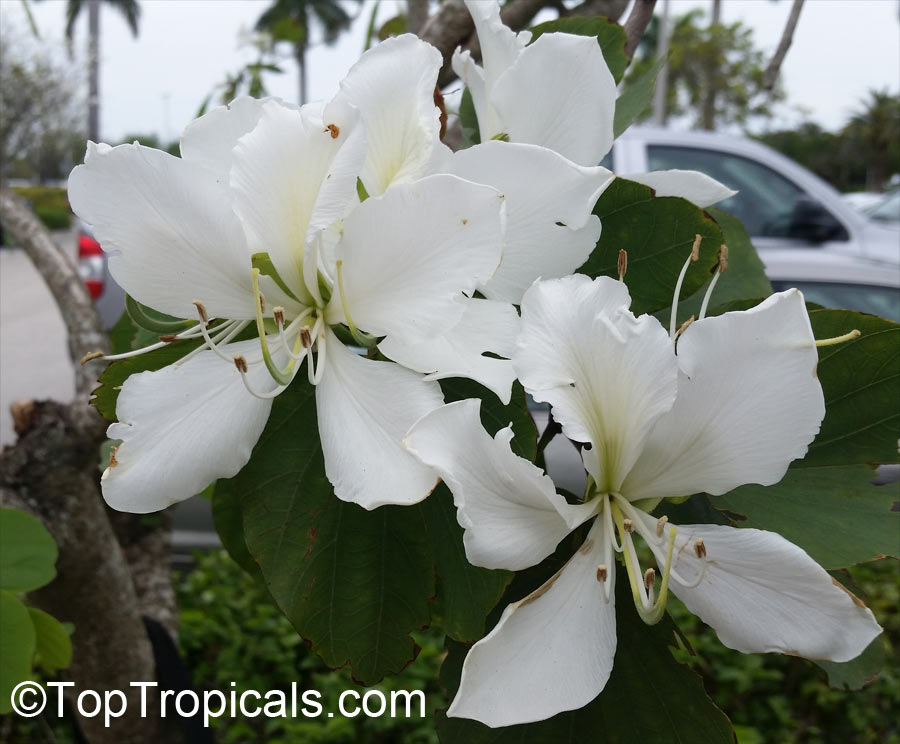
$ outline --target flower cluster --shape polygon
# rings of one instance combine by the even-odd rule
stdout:
[[[89,145],[87,158],[70,178],[70,200],[108,253],[110,271],[135,303],[181,319],[178,333],[118,359],[184,340],[196,346],[169,367],[131,375],[121,389],[109,436],[122,442],[103,478],[104,497],[115,508],[137,512],[155,511],[197,493],[216,479],[233,477],[249,460],[276,398],[301,372],[316,389],[318,427],[327,475],[338,498],[369,508],[424,500],[441,478],[452,492],[471,564],[520,571],[549,557],[568,533],[585,525],[585,542],[559,573],[532,594],[507,607],[496,627],[467,654],[460,689],[448,713],[500,726],[537,720],[583,706],[603,690],[615,657],[615,563],[623,564],[638,613],[649,624],[662,618],[669,590],[716,630],[724,644],[742,651],[776,651],[839,661],[855,658],[880,630],[870,612],[797,547],[772,532],[712,525],[674,525],[650,514],[661,500],[780,481],[791,461],[804,456],[825,415],[816,348],[802,296],[796,289],[777,294],[750,310],[705,318],[710,294],[728,258],[724,247],[697,321],[675,330],[675,311],[685,270],[675,285],[671,328],[631,312],[629,292],[621,280],[573,275],[593,251],[602,230],[593,206],[615,175],[597,164],[612,146],[616,86],[596,39],[559,33],[516,34],[502,24],[497,3],[467,0],[481,43],[483,67],[458,50],[452,65],[470,89],[482,143],[454,154],[440,140],[442,110],[434,101],[441,54],[411,34],[389,39],[362,56],[329,103],[295,107],[276,100],[239,99],[194,121],[182,135],[180,158],[137,145]],[[589,488],[576,504],[566,500],[537,466],[511,453],[509,427],[492,438],[482,428],[477,399],[445,404],[438,380],[452,375],[477,380],[507,403],[516,378],[536,400],[548,402],[565,435],[580,445]],[[665,195],[679,195],[705,207],[734,193],[700,173],[672,171],[627,176]],[[636,539],[647,545],[658,567],[642,570]]]

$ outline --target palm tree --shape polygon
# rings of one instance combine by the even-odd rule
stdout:
[[[87,6],[89,34],[88,45],[88,73],[89,85],[88,108],[88,138],[93,141],[99,141],[99,114],[100,106],[99,83],[100,11],[101,1],[114,8],[123,15],[133,35],[137,37],[140,12],[140,6],[137,0],[67,0],[66,9],[66,37],[71,45],[73,38],[75,24],[85,6]]]
[[[900,98],[886,90],[882,91],[870,90],[868,98],[862,101],[862,109],[855,113],[845,128],[845,134],[858,143],[860,149],[869,158],[868,189],[878,192],[883,191],[888,174],[888,157],[890,146],[900,138]]]
[[[311,22],[317,23],[323,30],[325,43],[330,44],[334,43],[342,31],[346,30],[353,19],[337,0],[274,0],[271,6],[262,13],[256,24],[256,30],[269,32],[275,41],[287,41],[293,45],[295,58],[299,69],[299,103],[306,103],[307,97],[306,55],[310,37],[309,31]]]

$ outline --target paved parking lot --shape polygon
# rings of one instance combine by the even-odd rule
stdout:
[[[12,402],[26,398],[51,398],[63,401],[71,401],[74,390],[72,365],[68,357],[65,328],[57,306],[42,279],[23,250],[18,248],[1,248],[0,253],[0,445],[11,444],[15,439],[9,407]],[[74,231],[54,232],[54,239],[74,256],[77,248]]]

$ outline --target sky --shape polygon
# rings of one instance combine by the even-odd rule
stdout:
[[[116,143],[128,134],[155,133],[164,141],[175,139],[216,85],[256,56],[239,42],[242,31],[247,32],[269,3],[265,0],[141,0],[142,14],[138,39],[133,38],[124,20],[114,9],[103,8],[101,19],[101,131],[103,140]],[[900,21],[898,0],[807,0],[782,72],[788,99],[767,126],[774,129],[794,125],[803,118],[800,107],[808,113],[808,117],[828,129],[839,129],[871,88],[900,92]],[[352,29],[333,47],[318,45],[310,51],[308,64],[311,100],[325,99],[334,94],[342,77],[362,52],[367,24],[374,8],[380,22],[394,16],[404,4],[399,0],[364,0],[361,6],[347,5],[358,15]],[[740,20],[752,28],[757,46],[769,54],[775,49],[789,11],[791,0],[723,0],[722,21],[729,23]],[[70,66],[63,41],[65,0],[30,1],[43,46]],[[284,74],[266,77],[270,92],[291,101],[297,100],[297,67],[289,57],[283,62]],[[21,0],[0,0],[0,22],[22,34],[28,31]],[[670,0],[672,16],[696,7],[709,8],[711,0]],[[87,12],[76,27],[76,49],[86,47]]]

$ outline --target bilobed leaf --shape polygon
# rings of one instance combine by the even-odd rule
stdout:
[[[618,137],[646,110],[652,98],[656,79],[659,72],[666,60],[666,57],[660,57],[651,67],[625,88],[616,101],[614,121],[614,137]]]
[[[29,613],[24,604],[11,593],[0,590],[0,667],[0,714],[11,713],[11,694],[16,685],[31,678],[31,667],[35,649],[35,630]]]
[[[55,565],[58,555],[57,546],[52,536],[38,519],[22,510],[4,507],[0,507],[0,590],[9,590],[15,592],[25,592],[34,590],[46,585],[56,577]]]
[[[802,548],[825,569],[841,568],[887,555],[897,556],[900,551],[900,512],[892,511],[892,506],[898,499],[896,487],[870,485],[876,473],[867,465],[848,466],[792,467],[780,482],[772,486],[746,485],[721,496],[709,497],[715,507],[746,517],[738,526],[774,531]]]
[[[616,82],[620,82],[628,65],[628,58],[625,53],[626,36],[623,27],[604,17],[576,17],[574,18],[562,18],[542,23],[532,28],[532,43],[544,33],[558,32],[586,36],[595,37],[602,50],[604,58]]]
[[[822,309],[810,312],[810,319],[816,339],[840,336],[854,329],[861,330],[862,336],[855,340],[819,349],[818,376],[825,394],[826,414],[819,434],[803,460],[796,463],[797,467],[815,467],[825,465],[865,463],[889,463],[898,461],[898,441],[900,430],[900,325],[874,316],[847,310]]]
[[[34,628],[36,639],[36,659],[39,665],[50,674],[55,674],[58,670],[67,668],[71,664],[72,656],[72,647],[69,635],[61,623],[52,616],[36,608],[27,608]]]
[[[416,654],[409,632],[426,626],[430,616],[429,600],[434,594],[434,575],[429,548],[417,508],[384,506],[371,512],[337,499],[327,478],[317,429],[314,388],[299,378],[274,403],[268,423],[249,462],[234,481],[242,506],[245,544],[265,578],[268,589],[289,620],[327,664],[335,668],[350,663],[355,680],[371,685],[386,674],[399,672]]]
[[[638,741],[662,744],[734,744],[734,735],[728,720],[706,694],[700,677],[689,668],[674,659],[669,648],[677,645],[675,626],[668,615],[656,626],[647,626],[639,618],[633,606],[627,581],[619,581],[616,588],[617,648],[613,670],[605,688],[595,700],[578,710],[561,713],[545,721],[530,724],[491,729],[474,721],[438,715],[437,729],[441,744],[573,744],[584,742],[595,744],[633,744]],[[452,642],[442,670],[442,680],[451,695],[455,695],[466,647]]]
[[[603,275],[617,277],[618,250],[625,248],[628,254],[628,266],[625,281],[632,298],[632,310],[635,314],[652,313],[671,306],[678,273],[689,255],[697,233],[702,236],[699,260],[691,265],[684,279],[682,297],[690,296],[708,282],[720,246],[724,241],[722,231],[713,219],[701,209],[684,199],[672,197],[654,197],[650,188],[618,177],[600,197],[593,212],[601,218],[602,233],[595,249],[579,272],[593,277]]]
[[[467,561],[463,541],[463,530],[458,524],[451,494],[444,484],[440,484],[436,490],[419,506],[438,579],[434,612],[444,632],[452,638],[461,641],[475,641],[485,634],[485,619],[500,599],[512,576],[511,572],[475,567]]]

